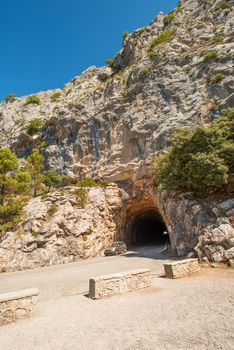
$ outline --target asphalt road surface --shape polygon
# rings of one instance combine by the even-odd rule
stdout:
[[[161,251],[165,248],[164,244],[155,246],[154,245],[144,246],[140,246],[128,251],[126,254],[113,256],[93,258],[63,265],[57,265],[18,272],[6,273],[0,275],[0,293],[15,291],[35,287],[39,289],[39,300],[43,300],[68,295],[72,295],[84,293],[88,291],[88,287],[89,279],[98,275],[115,273],[140,268],[150,268],[153,274],[159,274],[163,272],[163,259],[168,259]]]
[[[175,280],[162,278],[163,270],[163,263],[167,258],[162,251],[164,246],[148,246],[136,248],[121,256],[103,257],[81,261],[65,265],[52,266],[38,269],[12,273],[5,273],[0,275],[0,293],[33,287],[37,287],[40,292],[35,314],[30,318],[0,327],[0,350],[189,350],[234,350],[234,316],[233,312],[234,298],[234,270],[229,268],[204,268],[190,276]],[[154,277],[152,287],[129,293],[95,301],[86,296],[89,278],[102,274],[118,272],[143,267],[151,269]]]

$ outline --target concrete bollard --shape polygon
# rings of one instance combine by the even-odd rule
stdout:
[[[199,267],[198,259],[187,259],[179,261],[178,261],[171,263],[164,264],[164,267],[166,278],[172,278],[170,279],[180,278],[188,275],[200,270],[200,265]]]
[[[125,272],[112,274],[108,275],[103,275],[90,279],[89,284],[89,297],[93,299],[99,299],[104,297],[108,297],[117,294],[121,294],[151,286],[151,271],[148,269],[136,269],[138,270],[133,270]]]
[[[37,299],[38,291],[35,287],[31,289],[28,289],[10,293],[0,294],[0,325],[4,325],[15,321],[18,319],[22,319],[31,316],[34,312]]]

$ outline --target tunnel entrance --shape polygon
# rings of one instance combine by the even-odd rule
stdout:
[[[133,221],[130,234],[130,243],[139,245],[142,244],[163,244],[169,241],[169,237],[167,233],[167,229],[160,214],[155,209],[151,209],[138,214]]]

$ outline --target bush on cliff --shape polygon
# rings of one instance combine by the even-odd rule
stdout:
[[[234,176],[234,107],[223,111],[221,116],[210,124],[208,127],[204,126],[197,126],[192,129],[179,129],[174,132],[170,138],[171,145],[165,149],[165,153],[160,155],[155,158],[154,164],[156,185],[160,184],[165,188],[172,190],[177,190],[182,191],[187,190],[209,192],[220,189],[228,184],[233,186]]]
[[[13,102],[16,100],[16,95],[14,93],[10,93],[5,97],[5,101],[6,103]]]
[[[19,169],[19,162],[15,154],[8,148],[2,148],[0,151],[0,232],[1,234],[4,230],[12,228],[17,221],[19,220],[22,208],[24,204],[25,197],[29,192],[29,187],[31,179],[29,175],[25,172]]]
[[[45,172],[44,173],[44,178],[43,183],[47,186],[49,193],[52,187],[56,187],[58,185],[62,182],[62,177],[59,176],[55,170],[51,169]]]
[[[175,36],[177,32],[176,29],[168,29],[170,30],[166,30],[158,34],[158,36],[153,39],[150,46],[150,51],[154,49],[157,45],[164,44],[170,42]]]
[[[33,192],[34,197],[36,197],[38,192],[41,188],[45,177],[43,173],[44,163],[44,159],[43,155],[41,155],[37,149],[33,149],[31,154],[27,157],[26,161],[25,170],[30,174],[31,178],[31,188]]]
[[[32,96],[28,96],[24,104],[24,106],[33,105],[31,104],[40,105],[40,98],[36,95],[30,95]]]
[[[27,128],[27,134],[31,136],[32,136],[38,133],[40,130],[42,126],[42,120],[39,118],[35,118],[31,120],[28,124],[26,128]]]

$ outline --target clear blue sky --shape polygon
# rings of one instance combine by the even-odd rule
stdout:
[[[161,9],[165,14],[177,5],[178,0],[12,0],[0,0],[1,51],[0,56],[0,100],[11,92],[19,96],[39,91],[61,87],[73,77],[92,65],[103,66],[106,59],[112,58],[121,47],[122,33],[126,31],[130,32],[149,23]]]

